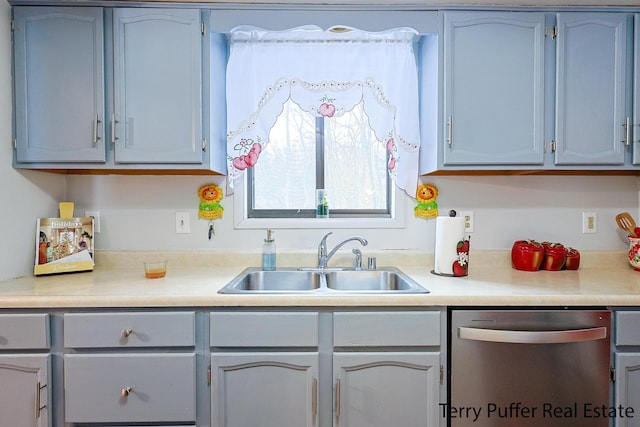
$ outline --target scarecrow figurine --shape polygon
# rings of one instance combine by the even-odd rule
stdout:
[[[215,234],[212,219],[221,218],[223,214],[223,208],[219,203],[223,196],[223,193],[221,188],[213,184],[207,184],[200,187],[198,191],[198,195],[200,200],[198,216],[200,218],[209,220],[208,237],[210,241],[214,233]]]
[[[200,218],[212,220],[212,219],[221,218],[223,213],[223,208],[219,203],[223,196],[221,188],[213,184],[207,184],[200,187],[198,191],[198,195],[200,200],[198,217]]]
[[[416,217],[425,218],[433,218],[438,216],[438,205],[436,201],[438,194],[438,190],[433,184],[423,184],[418,187],[416,194],[416,199],[418,200],[418,204],[414,210]]]

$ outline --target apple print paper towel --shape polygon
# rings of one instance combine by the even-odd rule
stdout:
[[[453,270],[458,262],[459,258],[458,244],[464,241],[465,225],[465,221],[464,217],[452,217],[438,216],[436,219],[435,254],[434,269],[435,274],[457,276],[466,275],[466,268],[465,275]]]

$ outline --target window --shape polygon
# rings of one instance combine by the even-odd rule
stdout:
[[[316,188],[328,190],[331,227],[347,225],[345,218],[358,218],[358,226],[397,226],[388,222],[397,220],[395,197],[398,188],[413,197],[417,188],[419,143],[418,84],[415,56],[413,49],[417,31],[407,28],[371,33],[345,27],[326,30],[308,26],[282,31],[270,31],[253,27],[237,27],[229,35],[230,47],[226,73],[227,165],[228,194],[240,191],[234,202],[244,217],[236,219],[236,227],[245,227],[244,220],[252,219],[250,227],[299,224],[309,218],[304,225],[315,227],[327,226],[315,220]]]
[[[294,218],[315,217],[316,202],[315,197],[316,189],[323,188],[328,190],[330,217],[390,217],[392,197],[391,180],[387,171],[388,153],[383,144],[376,140],[373,130],[369,127],[369,119],[360,102],[352,110],[339,117],[317,117],[304,111],[290,99],[284,104],[283,109],[269,135],[269,149],[260,154],[260,160],[249,171],[249,184],[247,194],[248,218]]]

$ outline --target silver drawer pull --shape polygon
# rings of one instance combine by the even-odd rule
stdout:
[[[120,393],[121,397],[126,398],[133,390],[134,389],[130,386],[126,386],[128,387],[123,388]]]
[[[121,332],[121,336],[124,338],[128,338],[131,334],[134,331],[130,328],[126,328],[128,329],[123,329]]]

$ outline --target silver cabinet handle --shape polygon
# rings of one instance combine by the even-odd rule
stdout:
[[[625,138],[622,142],[627,146],[630,146],[632,138],[631,134],[632,132],[632,127],[630,121],[630,117],[627,117],[624,122],[622,126],[625,128]]]
[[[96,114],[94,118],[93,125],[93,146],[95,147],[97,144],[98,140],[102,139],[98,136],[98,124],[102,122],[99,120],[99,116]]]
[[[336,411],[335,409],[336,415],[336,420],[339,420],[341,411],[341,383],[340,379],[337,379],[336,382]]]
[[[598,327],[582,329],[551,331],[529,331],[507,330],[489,329],[466,327],[458,327],[459,338],[468,340],[507,343],[540,344],[569,343],[600,340],[607,337],[607,327]]]
[[[45,408],[46,408],[46,403],[45,405],[41,405],[41,390],[47,386],[46,384],[41,386],[41,382],[38,381],[36,384],[35,397],[35,417],[37,420],[40,416],[41,411]]]
[[[128,338],[131,334],[134,331],[130,328],[127,328],[122,330],[120,335],[124,338]]]
[[[312,415],[314,419],[316,418],[318,410],[318,383],[317,379],[314,378],[312,382]]]
[[[120,122],[116,120],[116,118],[115,114],[112,114],[111,121],[111,141],[112,147],[115,147],[116,140],[118,139],[116,136],[116,124]]]
[[[450,116],[448,117],[447,126],[447,143],[450,147],[452,144],[452,116]]]
[[[129,386],[123,388],[120,393],[121,397],[125,398],[129,396],[129,394],[133,391],[133,387]]]

